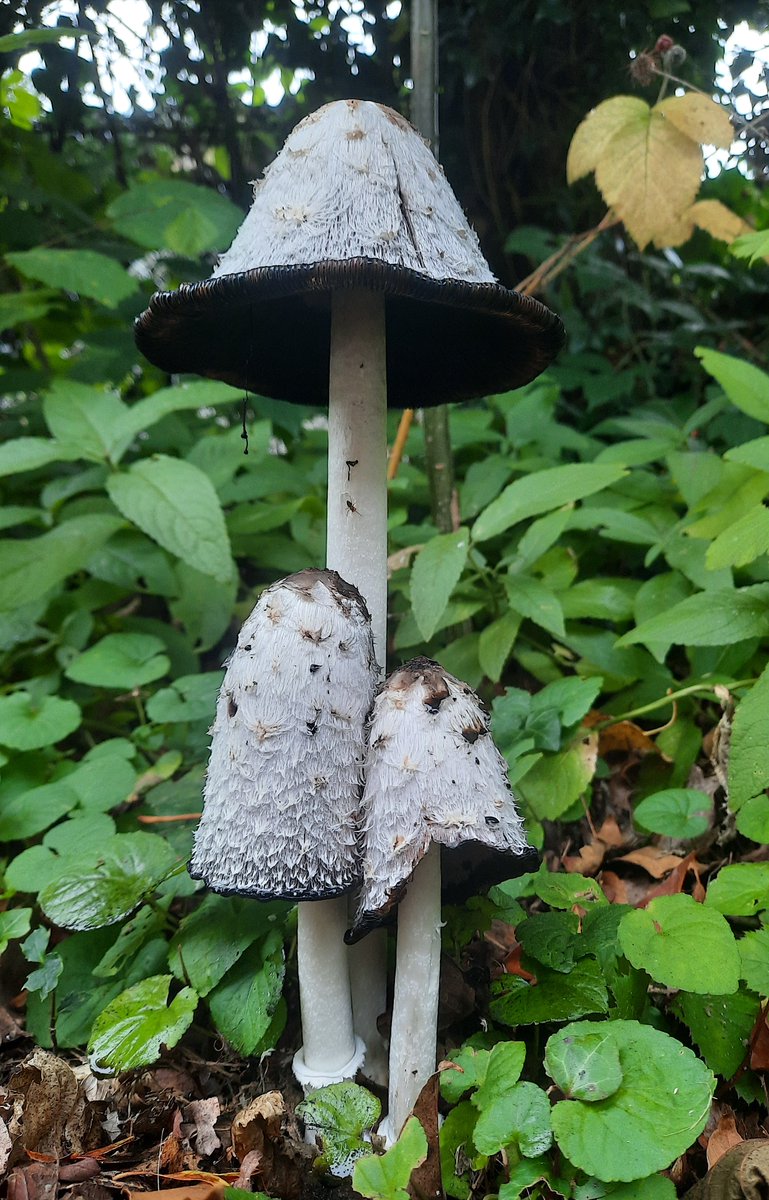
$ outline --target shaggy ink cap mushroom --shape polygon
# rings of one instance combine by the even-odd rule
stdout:
[[[441,847],[443,900],[458,903],[498,882],[537,868],[540,856],[528,843],[508,780],[507,764],[491,738],[488,715],[473,690],[428,658],[415,658],[390,675],[376,697],[370,723],[363,801],[363,879],[356,921],[345,939],[352,943],[383,922],[404,894],[415,868],[433,843]]]
[[[216,892],[266,899],[324,899],[348,892],[359,880],[360,866],[356,843],[365,751],[365,723],[378,679],[369,614],[359,592],[333,571],[306,569],[265,589],[240,633],[219,694],[204,794],[204,805],[189,870]]]
[[[347,100],[330,103],[305,118],[290,134],[283,148],[255,186],[252,209],[209,280],[156,294],[136,324],[136,344],[152,363],[170,373],[193,372],[271,397],[305,404],[327,402],[332,292],[363,289],[385,295],[388,403],[395,407],[421,407],[506,391],[524,385],[541,373],[556,355],[564,339],[561,321],[537,300],[502,287],[490,271],[473,232],[428,145],[400,114],[374,102]]]

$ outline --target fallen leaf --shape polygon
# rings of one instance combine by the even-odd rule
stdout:
[[[655,846],[645,846],[618,857],[614,862],[623,862],[640,867],[655,879],[662,879],[669,871],[673,870],[681,864],[683,860],[681,856],[670,853]]]
[[[603,871],[600,880],[600,885],[609,903],[626,904],[630,903],[627,885],[615,872],[609,871]]]
[[[562,862],[564,867],[567,872],[594,876],[601,867],[608,849],[623,846],[625,839],[614,816],[609,816],[595,833],[590,842],[582,847],[576,855],[563,857]]]
[[[10,1091],[15,1100],[21,1126],[17,1137],[15,1130],[10,1130],[16,1142],[14,1155],[17,1160],[25,1150],[51,1156],[56,1160],[84,1150],[85,1102],[74,1074],[67,1062],[37,1047],[21,1064],[10,1080]]]
[[[601,756],[617,751],[626,752],[633,751],[643,754],[660,754],[659,748],[649,734],[639,726],[628,720],[617,722],[601,730],[599,734],[599,752]]]
[[[737,1131],[734,1115],[724,1115],[720,1119],[707,1144],[706,1152],[708,1168],[712,1168],[732,1147],[739,1144],[744,1140]]]
[[[60,1182],[75,1183],[82,1182],[96,1177],[102,1171],[99,1162],[92,1158],[79,1158],[60,1165],[59,1170],[59,1178]]]
[[[257,1097],[244,1109],[237,1114],[232,1123],[231,1132],[233,1151],[241,1163],[247,1153],[255,1149],[262,1151],[266,1140],[273,1140],[280,1135],[282,1120],[285,1113],[285,1104],[281,1092],[273,1091]]]
[[[238,1176],[234,1186],[247,1191],[252,1191],[251,1184],[253,1179],[263,1175],[265,1162],[263,1154],[258,1150],[251,1150],[242,1159]]]
[[[761,1138],[743,1141],[726,1152],[709,1172],[685,1194],[684,1200],[764,1200],[769,1192],[769,1140]]]
[[[9,1159],[12,1146],[12,1141],[5,1121],[0,1118],[0,1174],[4,1171]]]
[[[56,1194],[56,1187],[58,1175],[58,1165],[33,1162],[25,1166],[18,1166],[12,1170],[8,1178],[7,1187],[7,1200],[51,1200]]]
[[[224,1179],[217,1179],[216,1181],[193,1183],[178,1187],[159,1190],[153,1193],[143,1190],[137,1191],[129,1190],[127,1194],[129,1200],[147,1200],[148,1196],[152,1194],[162,1196],[162,1200],[220,1200],[224,1193],[225,1188],[231,1185]]]
[[[194,1145],[199,1155],[205,1157],[211,1154],[222,1145],[214,1127],[220,1113],[220,1102],[216,1096],[211,1098],[193,1101],[186,1107],[185,1116],[190,1126],[184,1128],[188,1137],[194,1137]]]
[[[689,874],[693,874],[695,879],[692,891],[692,896],[696,901],[701,902],[705,900],[705,889],[700,876],[701,864],[697,861],[695,853],[692,852],[683,859],[679,863],[663,881],[650,889],[646,894],[644,904],[657,896],[678,894],[682,892]]]
[[[751,1047],[750,1066],[754,1071],[769,1071],[769,1026],[767,1022],[767,1008],[763,1009],[762,1018],[754,1036]]]
[[[427,1139],[428,1150],[426,1159],[412,1171],[407,1188],[408,1193],[412,1200],[446,1200],[442,1183],[439,1138],[439,1129],[438,1106],[440,1076],[437,1071],[428,1080],[421,1090],[414,1106],[413,1114],[421,1124]]]

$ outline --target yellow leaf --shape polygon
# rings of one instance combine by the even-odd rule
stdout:
[[[687,215],[694,224],[719,240],[729,243],[733,242],[737,237],[751,230],[745,221],[718,200],[699,200],[688,211]]]
[[[644,105],[644,111],[637,110],[637,116],[619,129],[604,147],[596,169],[596,181],[607,205],[615,211],[641,250],[651,241],[668,245],[679,244],[682,230],[681,216],[693,203],[699,188],[702,168],[702,155],[699,146],[679,130],[657,110],[650,110]]]
[[[640,98],[629,96],[615,96],[590,111],[577,128],[571,142],[567,159],[567,181],[571,184],[596,168],[612,138],[626,127],[649,113],[649,106]]]
[[[712,99],[699,93],[690,92],[683,95],[670,97],[655,105],[653,112],[663,114],[682,133],[698,144],[709,144],[728,149],[736,138],[726,110]]]

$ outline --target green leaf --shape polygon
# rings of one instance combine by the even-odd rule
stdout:
[[[381,1116],[381,1103],[371,1092],[350,1080],[315,1089],[306,1100],[297,1105],[296,1112],[303,1120],[308,1132],[320,1141],[321,1152],[313,1168],[330,1172],[333,1176],[345,1178],[351,1176],[353,1164],[370,1151],[370,1141],[364,1140],[363,1135],[371,1130]]]
[[[499,681],[519,631],[522,619],[517,613],[510,610],[487,626],[481,631],[478,644],[478,655],[481,668],[486,676],[494,682]]]
[[[599,885],[595,880],[579,874],[568,874],[552,872],[542,869],[533,878],[533,890],[538,897],[552,908],[563,909],[570,909],[576,904],[586,908],[594,903],[603,906],[608,903]]]
[[[112,475],[107,483],[108,494],[119,511],[163,547],[196,569],[222,582],[228,581],[235,572],[223,513],[213,485],[204,473],[189,463],[158,454],[151,459],[137,462],[126,472]]]
[[[740,235],[731,244],[729,249],[736,257],[748,259],[751,266],[760,260],[769,256],[769,229]]]
[[[457,532],[440,535],[430,540],[416,557],[411,574],[410,590],[412,611],[423,638],[427,641],[433,636],[467,560],[469,545],[469,536],[467,528],[460,528]]]
[[[499,497],[491,503],[475,522],[472,533],[473,541],[480,542],[498,535],[520,521],[558,508],[567,503],[576,501],[610,486],[626,474],[624,468],[614,465],[596,465],[588,463],[560,466],[539,471],[519,479],[508,485]]]
[[[55,954],[45,958],[41,967],[31,972],[24,983],[24,988],[27,992],[38,993],[41,1000],[45,1000],[56,988],[58,981],[63,969],[62,958]]]
[[[695,347],[695,355],[699,357],[705,370],[720,384],[730,401],[749,416],[765,423],[769,423],[769,376],[751,363],[705,347]]]
[[[101,1074],[112,1073],[148,1065],[156,1061],[163,1045],[170,1049],[176,1045],[191,1024],[199,999],[192,988],[184,987],[169,1005],[167,1001],[172,975],[160,975],[147,978],[124,991],[107,1005],[94,1022],[88,1045],[90,1066]]]
[[[62,928],[87,930],[115,923],[132,912],[141,902],[169,873],[176,863],[176,856],[170,845],[158,835],[140,832],[127,834],[117,834],[102,847],[101,851],[83,855],[80,868],[61,875],[48,884],[39,896],[39,902],[47,917]]]
[[[548,1074],[567,1099],[581,1100],[593,1103],[610,1097],[619,1089],[623,1080],[618,1047],[612,1032],[611,1024],[603,1023],[578,1033],[563,1030],[549,1039],[546,1049],[545,1067]]]
[[[738,704],[733,717],[728,772],[728,793],[730,807],[738,812],[750,799],[760,796],[765,803],[764,791],[769,787],[769,666]]]
[[[708,548],[706,555],[706,563],[709,568],[715,570],[728,566],[743,567],[751,563],[769,549],[769,510],[762,503],[750,509],[741,517],[732,523],[718,535]]]
[[[744,836],[763,845],[769,843],[769,806],[766,795],[762,794],[748,800],[740,808],[736,815],[736,829]]]
[[[759,998],[742,991],[729,996],[681,993],[671,1002],[671,1009],[688,1028],[707,1065],[725,1080],[730,1080],[744,1060],[759,1011]]]
[[[466,1046],[452,1053],[448,1061],[456,1064],[461,1069],[446,1068],[440,1072],[440,1088],[442,1096],[451,1103],[455,1103],[466,1092],[481,1085],[485,1077],[491,1052],[485,1049]]]
[[[31,837],[47,829],[78,804],[77,794],[67,784],[66,779],[58,782],[31,789],[9,798],[0,800],[0,842],[15,841]],[[0,701],[0,719],[2,719],[2,701]]]
[[[731,916],[753,916],[769,907],[769,863],[742,863],[723,867],[708,885],[705,904],[719,912]]]
[[[165,417],[176,412],[231,405],[241,402],[242,393],[226,384],[216,381],[198,380],[160,389],[148,397],[134,403],[125,409],[119,435],[129,442],[139,433],[148,430]]]
[[[170,661],[164,651],[166,645],[158,638],[151,635],[135,633],[122,633],[107,635],[72,661],[65,671],[65,675],[76,682],[93,686],[127,690],[142,686],[166,674],[170,668]]]
[[[29,540],[0,540],[0,610],[16,610],[19,606],[38,599],[68,576],[82,569],[93,554],[123,523],[120,518],[106,514],[86,514],[66,521],[50,532]]]
[[[11,940],[15,940],[25,936],[30,931],[32,908],[15,908],[0,913],[0,956],[4,952]]]
[[[645,621],[619,639],[617,647],[640,642],[667,641],[671,643],[698,646],[725,646],[754,637],[762,637],[769,633],[769,584],[759,584],[737,589],[717,589],[695,594],[675,604],[667,611]]]
[[[576,963],[569,973],[565,975],[544,966],[536,966],[536,986],[517,976],[506,976],[492,984],[491,1015],[495,1020],[512,1027],[525,1024],[535,1024],[552,1021],[567,1021],[583,1015],[608,1012],[608,996],[605,983],[598,964],[592,959],[584,958]]]
[[[521,1082],[508,1089],[500,1090],[488,1107],[482,1109],[473,1134],[474,1144],[481,1153],[491,1155],[498,1152],[504,1147],[514,1146],[525,1157],[535,1157],[544,1153],[551,1147],[553,1138],[550,1117],[550,1105],[546,1094],[532,1082]]]
[[[196,651],[205,651],[216,645],[228,628],[231,619],[239,582],[234,574],[226,583],[219,583],[211,577],[195,570],[185,563],[179,562],[176,569],[178,584],[178,597],[169,603],[174,621],[181,622]]]
[[[221,685],[223,676],[221,670],[197,675],[183,676],[175,680],[169,688],[160,689],[147,703],[147,715],[153,721],[159,723],[170,723],[207,720],[210,724],[214,717],[218,692]]]
[[[646,907],[626,914],[619,927],[618,935],[621,948],[632,965],[645,971],[655,980],[675,989],[683,989],[691,992],[724,994],[737,991],[739,979],[739,956],[735,939],[727,922],[719,913],[698,903],[688,894],[655,897]]]
[[[281,998],[285,970],[282,934],[274,928],[259,944],[248,949],[211,992],[208,998],[212,1019],[217,1030],[239,1053],[250,1056],[273,1048],[282,1031],[284,1019],[276,1029],[273,1020]]]
[[[26,751],[53,745],[68,736],[81,725],[82,718],[81,710],[73,701],[54,696],[44,696],[37,702],[28,692],[19,691],[0,697],[0,743],[16,750]]]
[[[103,813],[127,801],[131,795],[137,778],[136,771],[116,747],[98,755],[95,747],[75,770],[65,777],[66,786],[78,796],[78,807],[90,815]]]
[[[451,1108],[445,1117],[439,1131],[440,1156],[442,1181],[446,1194],[458,1200],[469,1200],[470,1194],[469,1181],[464,1177],[473,1168],[468,1151],[472,1149],[472,1135],[477,1118],[477,1112],[469,1102],[463,1102]]]
[[[740,970],[741,978],[745,980],[749,988],[761,996],[769,996],[769,927],[764,927],[746,934],[737,942],[741,965]]]
[[[55,440],[39,437],[19,437],[4,443],[0,448],[0,476],[6,476],[36,469],[54,462],[71,461],[82,456],[77,447],[64,446]]]
[[[75,38],[86,34],[86,30],[77,27],[64,25],[62,26],[33,29],[28,29],[0,37],[0,54],[13,54],[24,51],[29,47],[58,42],[66,38]]]
[[[641,801],[634,809],[634,820],[646,830],[676,839],[693,839],[706,832],[711,826],[713,814],[712,801],[701,790],[686,788],[671,788],[656,793]]]
[[[769,472],[769,436],[763,436],[730,448],[724,454],[723,458],[728,462],[732,462],[752,467],[758,471]]]
[[[413,1170],[426,1160],[428,1149],[427,1138],[419,1120],[412,1116],[407,1121],[396,1143],[382,1156],[368,1156],[356,1161],[353,1173],[353,1187],[355,1191],[371,1200],[408,1200],[408,1194],[405,1190]]]
[[[256,905],[251,901],[232,897],[207,895],[199,907],[183,918],[169,948],[169,967],[180,981],[190,983],[201,997],[205,997],[216,986],[256,939],[264,936],[275,916],[276,904]]]
[[[505,1090],[510,1090],[519,1080],[524,1064],[526,1053],[525,1042],[499,1042],[492,1048],[484,1062],[482,1073],[478,1080],[477,1089],[472,1097],[472,1102],[479,1111],[486,1111]]]
[[[575,1100],[559,1101],[551,1111],[556,1143],[571,1162],[588,1173],[606,1181],[640,1179],[667,1166],[691,1145],[706,1125],[715,1083],[712,1073],[691,1052],[674,1039],[656,1029],[631,1021],[613,1021],[606,1026],[617,1047],[623,1082],[611,1096],[598,1103]],[[553,1035],[554,1039],[596,1034],[596,1024],[582,1021]],[[549,1039],[546,1056],[551,1055]]]
[[[113,308],[138,290],[138,282],[116,260],[91,250],[58,250],[43,248],[6,254],[6,260],[24,275],[52,287],[80,294]]]
[[[107,214],[117,232],[149,250],[169,248],[193,257],[209,250],[224,250],[232,240],[243,219],[243,213],[214,189],[179,180],[154,180],[146,183],[135,184],[118,196],[108,207]]]
[[[560,602],[554,593],[537,579],[522,575],[509,574],[505,579],[505,587],[510,605],[521,617],[529,619],[547,631],[557,636],[563,636],[565,631],[563,613]]]
[[[112,448],[119,440],[117,433],[127,408],[114,393],[70,380],[55,380],[43,400],[43,413],[50,432],[57,441],[73,453],[77,451],[79,457],[98,462],[104,461],[112,456]]]
[[[575,914],[565,912],[534,913],[516,926],[516,935],[527,956],[558,972],[567,973],[572,969],[579,946],[578,942],[579,920]]]
[[[557,820],[583,793],[595,774],[597,755],[594,739],[579,740],[560,752],[542,757],[518,782],[518,788],[534,815],[540,820]]]

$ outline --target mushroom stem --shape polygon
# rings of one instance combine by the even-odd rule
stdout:
[[[396,1140],[416,1102],[419,1093],[436,1068],[436,1053],[441,941],[441,847],[433,843],[416,867],[406,893],[398,908],[397,952],[389,1067],[389,1114],[379,1130],[389,1145]]]
[[[387,581],[386,403],[385,294],[362,290],[339,290],[332,295],[329,389],[329,431],[327,565],[358,588],[371,614],[374,646],[382,666],[386,649]],[[299,1058],[306,1068],[342,1079],[355,1073],[349,1069],[356,1056],[356,1037],[368,1048],[373,1069],[384,1057],[375,1017],[385,1008],[386,970],[383,940],[378,953],[349,958],[344,941],[346,903],[344,899],[299,905],[298,961],[304,1046]],[[353,1002],[365,995],[365,1006],[355,1008],[353,1033]]]

